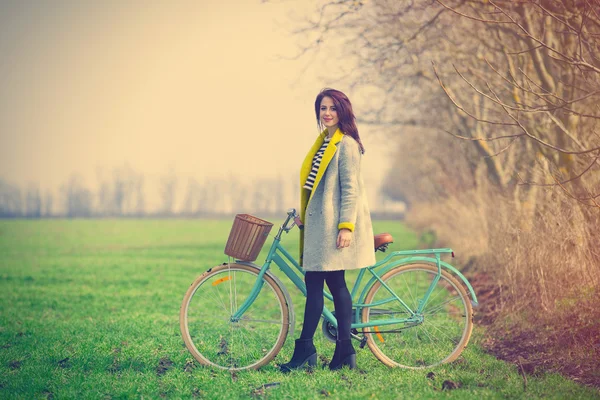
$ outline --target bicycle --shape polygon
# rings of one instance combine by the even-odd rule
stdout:
[[[479,305],[471,284],[455,267],[441,260],[441,254],[454,254],[450,248],[395,251],[374,265],[360,269],[351,292],[353,303],[352,337],[360,342],[360,349],[366,345],[379,360],[388,366],[416,369],[428,368],[455,360],[467,345],[473,328],[473,306]],[[223,263],[206,271],[193,282],[185,294],[180,311],[180,328],[186,347],[199,363],[228,370],[257,369],[269,363],[280,351],[289,333],[292,338],[295,321],[292,300],[282,281],[269,270],[273,261],[296,287],[306,296],[306,290],[300,265],[281,244],[281,232],[288,233],[296,225],[303,228],[297,213],[293,208],[288,210],[286,219],[275,236],[262,268],[250,261],[238,260]],[[322,330],[328,339],[335,341],[337,325],[335,315],[325,307],[322,314]],[[375,251],[385,251],[393,239],[390,234],[375,235]],[[363,278],[370,273],[371,277],[358,293]],[[332,300],[332,296],[324,289],[325,297]]]

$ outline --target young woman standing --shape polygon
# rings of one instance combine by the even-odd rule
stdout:
[[[345,281],[345,271],[369,266],[375,264],[374,238],[369,209],[360,168],[364,149],[359,136],[351,104],[347,96],[338,90],[327,88],[318,93],[315,103],[315,111],[320,133],[303,162],[300,173],[301,193],[300,216],[305,228],[300,231],[300,264],[305,272],[305,280],[307,291],[303,328],[299,339],[295,340],[295,348],[291,361],[280,366],[283,373],[309,365],[316,366],[317,354],[312,340],[321,316],[324,304],[323,290],[325,281],[334,300],[335,313],[338,323],[338,334],[335,350],[329,368],[335,371],[345,365],[351,368],[356,368],[356,356],[351,341],[350,328],[352,316],[352,300]]]

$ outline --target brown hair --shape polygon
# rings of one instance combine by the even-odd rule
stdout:
[[[338,127],[343,133],[350,136],[358,142],[361,151],[364,155],[365,150],[359,136],[358,130],[355,123],[355,117],[353,112],[351,103],[347,96],[342,92],[338,90],[330,88],[323,88],[317,96],[315,102],[315,110],[317,122],[320,131],[324,130],[319,117],[320,113],[320,107],[322,99],[326,96],[332,98],[339,120]]]

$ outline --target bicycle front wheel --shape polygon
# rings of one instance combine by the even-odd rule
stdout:
[[[472,308],[466,292],[461,283],[444,269],[419,315],[420,322],[375,326],[364,329],[368,346],[377,358],[388,366],[416,369],[426,368],[455,360],[467,345],[473,328],[472,317]],[[416,314],[420,304],[425,300],[425,294],[438,273],[437,267],[424,264],[412,264],[394,268],[383,275],[380,279]],[[368,291],[364,303],[368,305],[362,310],[362,319],[364,323],[396,319],[409,318],[412,314],[377,280]]]
[[[240,320],[233,322],[231,317],[249,296],[254,285],[258,278],[259,268],[245,265],[231,263],[214,267],[199,277],[190,287],[186,293],[180,311],[180,327],[185,345],[199,363],[229,370],[256,369],[266,364],[275,357],[285,342],[289,327],[289,310],[283,292],[274,280],[266,274],[263,277],[264,284],[256,299],[245,312]]]

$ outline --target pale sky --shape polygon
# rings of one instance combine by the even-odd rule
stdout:
[[[313,109],[314,99],[321,88],[330,86],[346,92],[353,102],[356,114],[360,117],[361,105],[346,88],[332,83],[339,74],[342,61],[329,56],[325,46],[313,64],[311,54],[294,61],[277,58],[296,55],[301,38],[288,33],[296,26],[293,21],[315,11],[314,0],[293,0],[262,4],[259,0],[168,1],[0,1],[0,177],[24,187],[28,184],[39,183],[41,190],[56,189],[74,172],[81,174],[90,188],[96,189],[98,171],[109,174],[112,169],[125,163],[146,176],[145,189],[149,209],[158,204],[157,181],[172,168],[179,180],[178,205],[181,200],[189,176],[201,181],[206,176],[231,173],[249,180],[281,174],[296,179],[303,159],[318,133]],[[363,159],[363,176],[374,208],[381,179],[379,172],[389,159],[384,133],[374,127],[358,125],[367,152]]]

